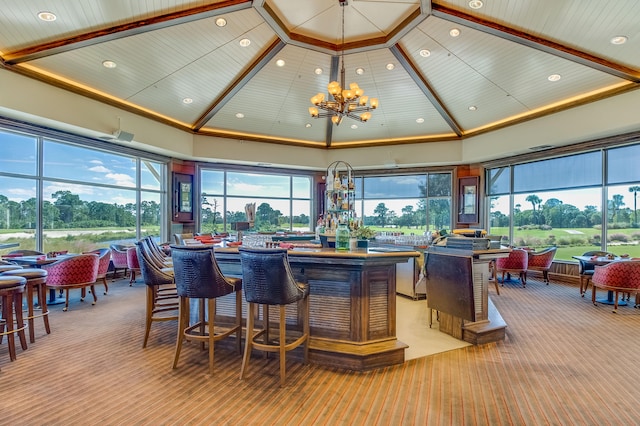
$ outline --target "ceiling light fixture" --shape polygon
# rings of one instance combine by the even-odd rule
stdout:
[[[457,28],[452,28],[449,33],[451,37],[458,37],[460,34],[460,30]]]
[[[315,69],[314,72],[317,75],[321,75],[323,72],[322,68],[319,67]]]
[[[106,68],[112,69],[117,67],[117,65],[114,61],[110,60],[104,60],[102,63],[102,65]]]
[[[189,104],[193,103],[193,99],[191,98],[185,97],[187,98],[183,98],[182,101],[185,104]]]
[[[429,57],[431,54],[430,50],[426,49],[423,49],[419,51],[420,56],[425,57]]]
[[[276,61],[276,65],[279,67],[283,67],[285,65],[285,61],[283,59],[279,59]]]
[[[215,22],[218,27],[222,27],[226,26],[227,22],[226,19],[222,18],[217,18]]]
[[[560,80],[561,78],[562,77],[558,74],[553,74],[548,76],[548,80],[551,82],[555,82]]]
[[[395,66],[393,63],[389,63],[386,65],[386,69],[391,71],[392,70],[396,67]]]
[[[250,39],[244,38],[240,40],[239,43],[241,47],[248,47],[251,43]]]
[[[332,122],[338,126],[345,116],[358,121],[365,122],[371,118],[371,110],[378,108],[378,99],[363,96],[364,92],[356,83],[350,83],[349,88],[345,87],[344,44],[344,8],[348,4],[347,0],[338,0],[339,4],[342,9],[342,33],[340,82],[333,81],[328,84],[327,89],[333,100],[325,100],[325,93],[319,93],[311,98],[311,102],[314,106],[309,108],[309,113],[313,118],[330,117]],[[325,111],[320,113],[318,109]]]
[[[611,44],[618,45],[624,44],[629,39],[625,36],[614,36],[610,41]]]
[[[43,21],[48,22],[52,22],[56,20],[57,16],[53,13],[46,11],[42,11],[37,14],[38,18]]]
[[[475,9],[479,9],[483,7],[483,2],[480,0],[472,0],[468,2],[470,8]]]

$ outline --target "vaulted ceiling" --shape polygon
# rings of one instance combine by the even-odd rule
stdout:
[[[2,67],[198,134],[307,146],[332,148],[456,140],[635,89],[640,81],[640,3],[636,0],[483,0],[481,8],[473,8],[478,1],[374,0],[348,0],[343,8],[338,0],[297,0],[139,1],[109,0],[43,1],[3,0],[0,10],[0,55]],[[314,119],[309,116],[310,97],[326,90],[327,83],[338,78],[343,56],[347,83],[357,82],[367,95],[379,98],[380,104],[367,123],[346,119],[337,127],[327,118]],[[44,21],[37,18],[39,11],[55,14],[56,20]],[[344,11],[344,44],[341,26]]]

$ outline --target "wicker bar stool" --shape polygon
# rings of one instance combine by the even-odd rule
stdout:
[[[34,319],[42,317],[46,333],[50,335],[50,328],[48,316],[49,312],[47,305],[47,293],[46,289],[47,271],[39,268],[26,268],[7,271],[0,273],[0,276],[17,276],[26,278],[26,287],[27,317],[25,318],[28,322],[29,336],[31,344],[35,342],[35,334]],[[37,304],[40,308],[40,313],[35,313],[34,296],[34,292],[37,297]]]
[[[0,321],[0,343],[6,334],[7,338],[10,358],[12,362],[16,359],[15,334],[18,334],[23,351],[27,349],[27,343],[25,333],[25,327],[22,311],[22,297],[26,284],[26,278],[15,276],[0,276],[0,299],[2,306],[2,318]],[[16,326],[14,328],[14,313]]]
[[[184,339],[200,342],[203,346],[208,343],[209,367],[209,374],[213,374],[214,364],[214,348],[215,342],[235,334],[236,351],[241,354],[242,322],[242,279],[233,277],[226,277],[220,270],[214,255],[213,247],[184,246],[172,245],[172,254],[177,292],[179,299],[179,312],[178,333],[173,364],[174,370],[177,366]],[[221,297],[235,293],[235,323],[225,328],[215,324],[216,308],[216,300]],[[198,301],[198,318],[194,323],[190,324],[190,301]]]
[[[286,377],[286,353],[304,344],[304,363],[308,363],[309,339],[309,308],[308,299],[309,291],[306,285],[297,281],[291,270],[286,249],[264,249],[239,247],[242,269],[244,293],[248,304],[245,349],[241,370],[240,379],[244,378],[249,362],[253,348],[267,352],[279,352],[280,370],[280,386],[284,386]],[[302,331],[298,338],[287,342],[286,333],[286,323],[285,306],[297,302],[299,314],[302,324]],[[277,340],[269,341],[269,305],[277,305],[279,309],[279,334]],[[263,328],[254,334],[255,310],[259,305],[263,305]],[[265,336],[262,343],[257,340],[260,336]]]

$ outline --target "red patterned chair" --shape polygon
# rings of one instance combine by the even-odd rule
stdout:
[[[542,272],[544,281],[548,285],[549,283],[548,272],[553,262],[554,257],[556,253],[557,249],[556,247],[549,247],[539,252],[531,251],[528,252],[528,262],[527,271],[535,271]]]
[[[528,266],[528,252],[522,249],[515,248],[511,250],[508,257],[496,259],[496,273],[502,273],[502,284],[504,287],[505,274],[517,274],[522,282],[522,286],[526,288],[526,274]]]
[[[111,258],[113,265],[113,278],[115,279],[118,269],[123,269],[125,272],[125,276],[128,268],[127,259],[127,252],[128,246],[121,245],[117,244],[113,244],[110,246],[111,254]]]
[[[613,312],[616,313],[618,306],[618,297],[620,292],[625,293],[636,293],[636,307],[638,307],[638,294],[640,291],[640,261],[636,260],[631,260],[627,261],[614,261],[606,265],[600,266],[596,266],[591,280],[592,284],[592,303],[597,306],[596,295],[597,287],[614,293],[614,308]]]
[[[105,288],[104,295],[107,295],[108,291],[108,285],[106,277],[109,267],[111,259],[111,250],[106,248],[101,248],[103,249],[98,249],[88,252],[89,253],[97,254],[99,258],[99,264],[97,277],[96,281],[101,279]]]
[[[74,256],[67,257],[48,265],[44,265],[41,267],[47,271],[47,287],[53,288],[57,290],[65,290],[66,296],[65,306],[62,311],[67,311],[69,302],[69,290],[76,288],[84,289],[89,286],[94,298],[93,306],[97,302],[97,298],[94,286],[97,278],[99,265],[99,257],[95,254],[82,254]],[[81,297],[82,302],[85,297]]]
[[[127,261],[128,267],[130,271],[130,285],[131,287],[136,279],[136,273],[140,273],[140,266],[137,255],[137,251],[135,247],[130,247],[127,251]]]

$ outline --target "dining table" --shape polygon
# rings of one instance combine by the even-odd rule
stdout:
[[[54,257],[50,257],[46,255],[26,255],[22,256],[8,255],[4,255],[1,257],[5,260],[17,263],[17,264],[34,268],[40,268],[41,266],[50,264],[64,258],[76,255],[67,253],[65,254],[60,254]],[[61,296],[58,297],[55,289],[49,288],[49,298],[47,302],[48,305],[53,305],[65,303],[65,298]]]
[[[598,266],[602,266],[610,263],[616,261],[625,261],[631,259],[627,256],[587,256],[582,255],[578,256],[573,256],[571,257],[583,263]],[[596,302],[603,304],[611,305],[615,304],[614,296],[614,292],[610,289],[607,293],[607,297],[605,298],[596,299]],[[618,306],[625,306],[628,304],[624,298],[618,301]]]

